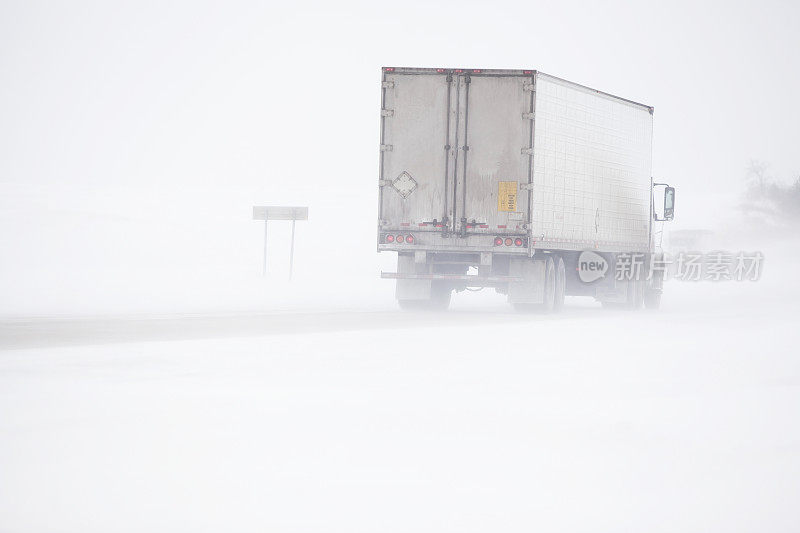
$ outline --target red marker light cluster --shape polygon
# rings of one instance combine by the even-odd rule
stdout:
[[[384,237],[384,242],[389,244],[394,243],[403,244],[401,243],[410,244],[415,244],[415,237],[410,234],[405,235],[401,234],[395,235],[390,234],[386,234]]]
[[[515,246],[520,247],[525,244],[525,240],[519,237],[513,239],[509,237],[504,238],[500,236],[496,236],[494,239],[494,246],[501,246],[503,245],[508,246],[512,246],[512,244]]]

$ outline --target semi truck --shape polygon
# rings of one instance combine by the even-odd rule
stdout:
[[[651,173],[654,108],[534,70],[383,67],[381,83],[377,251],[397,253],[397,271],[381,273],[381,277],[396,280],[396,298],[403,309],[447,309],[453,291],[492,288],[505,296],[517,310],[549,312],[561,310],[566,295],[590,296],[610,307],[659,307],[664,280],[655,267],[660,260],[656,224],[673,218],[675,189],[665,183],[654,183]],[[625,265],[636,267],[636,271],[618,275]]]

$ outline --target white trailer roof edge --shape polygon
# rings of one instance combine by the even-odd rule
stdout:
[[[579,88],[589,92],[631,105],[631,106],[636,107],[643,108],[653,114],[655,107],[621,97],[583,85],[555,76],[538,71],[537,76],[542,76],[563,85]]]
[[[641,108],[648,110],[650,114],[654,114],[654,107],[649,105],[602,91],[533,69],[477,69],[455,68],[428,68],[406,67],[383,67],[383,72],[412,75],[439,74],[443,75],[452,74],[468,74],[478,76],[517,76],[522,77],[537,76],[543,76],[562,84],[578,88]]]

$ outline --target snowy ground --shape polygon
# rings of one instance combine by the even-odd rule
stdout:
[[[672,284],[661,313],[608,312],[577,298],[563,315],[551,317],[514,315],[499,300],[459,295],[450,314],[403,314],[386,306],[336,313],[321,311],[113,318],[5,319],[0,331],[0,531],[269,531],[310,532],[507,531],[790,532],[800,524],[800,369],[796,307],[790,294],[755,284]]]
[[[0,533],[235,532],[304,533],[553,533],[787,533],[800,531],[800,297],[798,240],[766,245],[780,236],[763,221],[780,222],[768,212],[743,213],[753,191],[797,177],[800,70],[797,65],[799,2],[503,2],[251,2],[9,2],[0,6]],[[678,187],[676,220],[652,226],[661,239],[677,229],[704,235],[702,248],[765,252],[765,278],[757,283],[669,284],[661,313],[610,312],[577,299],[558,317],[515,315],[492,293],[458,294],[448,314],[401,314],[380,271],[395,269],[394,254],[376,254],[381,65],[537,69],[655,106],[652,177]],[[308,205],[309,220],[297,224],[293,248],[289,223],[252,221],[253,205]],[[261,276],[266,234],[268,278]],[[286,284],[293,249],[293,283]]]

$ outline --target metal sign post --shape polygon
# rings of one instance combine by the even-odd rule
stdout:
[[[266,218],[264,221],[264,234],[263,257],[263,267],[262,276],[266,276],[267,270],[267,224],[268,222]]]
[[[267,271],[267,220],[292,220],[289,279],[291,280],[293,268],[294,242],[296,220],[308,220],[308,207],[276,206],[253,206],[253,220],[264,220],[264,234],[263,263],[262,276],[265,276]]]
[[[294,244],[295,234],[295,230],[296,220],[293,218],[292,223],[291,239],[290,256],[290,262],[289,277],[290,281],[292,277],[293,265]]]

